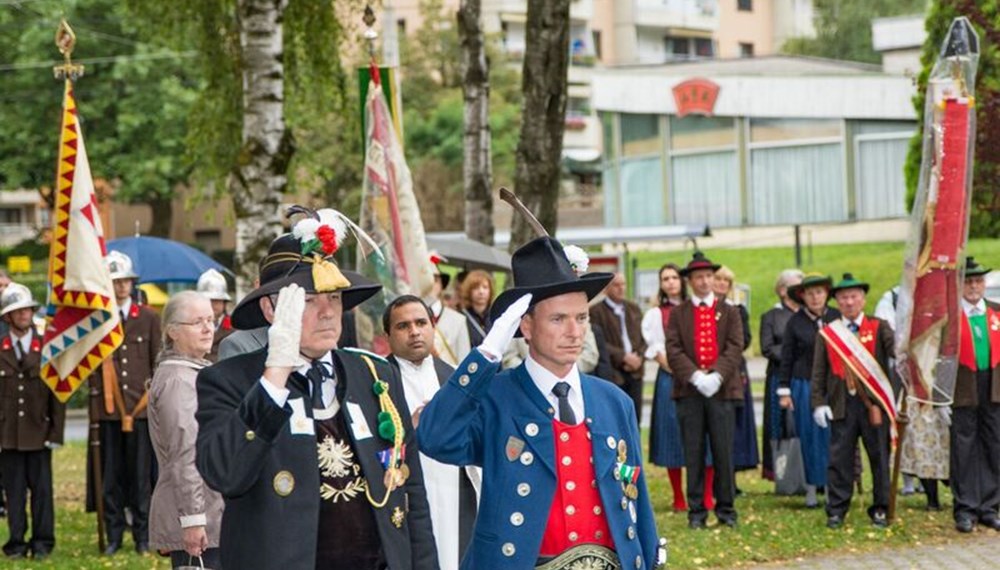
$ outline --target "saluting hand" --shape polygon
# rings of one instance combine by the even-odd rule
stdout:
[[[264,375],[267,380],[280,388],[284,387],[291,372],[305,364],[300,354],[300,347],[303,315],[305,308],[305,290],[296,284],[291,284],[281,289],[274,307],[272,323],[268,330],[268,350]]]
[[[530,307],[532,294],[528,293],[520,297],[512,304],[493,322],[489,332],[479,347],[481,351],[497,360],[501,358],[519,328],[521,320]]]

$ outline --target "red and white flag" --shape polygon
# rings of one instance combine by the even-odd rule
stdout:
[[[123,334],[110,275],[105,263],[106,246],[91,173],[78,118],[72,82],[66,79],[54,202],[53,222],[48,271],[50,286],[47,325],[43,340],[41,376],[60,401],[65,402],[102,361],[122,344]]]

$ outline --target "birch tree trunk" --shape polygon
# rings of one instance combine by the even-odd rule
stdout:
[[[465,232],[468,238],[490,245],[494,243],[494,228],[492,218],[492,191],[491,138],[489,122],[489,64],[486,56],[481,19],[481,0],[461,0],[457,15],[459,37],[462,49],[462,62],[464,110],[463,163],[463,185],[465,201]]]
[[[526,42],[522,76],[523,102],[520,137],[516,153],[515,193],[553,236],[556,226],[566,102],[569,47],[570,0],[528,0]],[[512,222],[509,250],[513,251],[536,236],[522,217],[515,216]]]
[[[236,251],[237,289],[241,294],[249,290],[258,274],[258,262],[265,256],[270,242],[282,232],[280,203],[287,186],[287,170],[293,151],[291,131],[286,128],[284,116],[283,16],[288,0],[238,0],[238,7],[243,87],[243,118],[241,150],[237,164],[228,181],[236,215]]]

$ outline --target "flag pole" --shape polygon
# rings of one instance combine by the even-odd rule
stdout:
[[[92,483],[92,490],[96,508],[97,520],[98,546],[100,554],[104,552],[105,548],[103,485],[99,426],[98,389],[91,384],[89,392],[88,405],[88,451],[91,455]],[[70,84],[84,74],[84,65],[72,63],[71,57],[76,41],[76,36],[66,20],[62,18],[55,34],[55,45],[64,58],[63,64],[53,67],[54,79]]]

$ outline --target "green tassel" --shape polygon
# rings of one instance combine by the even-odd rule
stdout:
[[[394,440],[395,431],[395,427],[391,421],[381,421],[378,426],[379,435],[384,439],[390,441]]]
[[[378,413],[377,419],[379,424],[386,422],[391,422],[392,418],[391,413],[384,411]]]
[[[380,396],[387,391],[387,386],[385,382],[379,381],[373,382],[373,390],[376,395]]]

